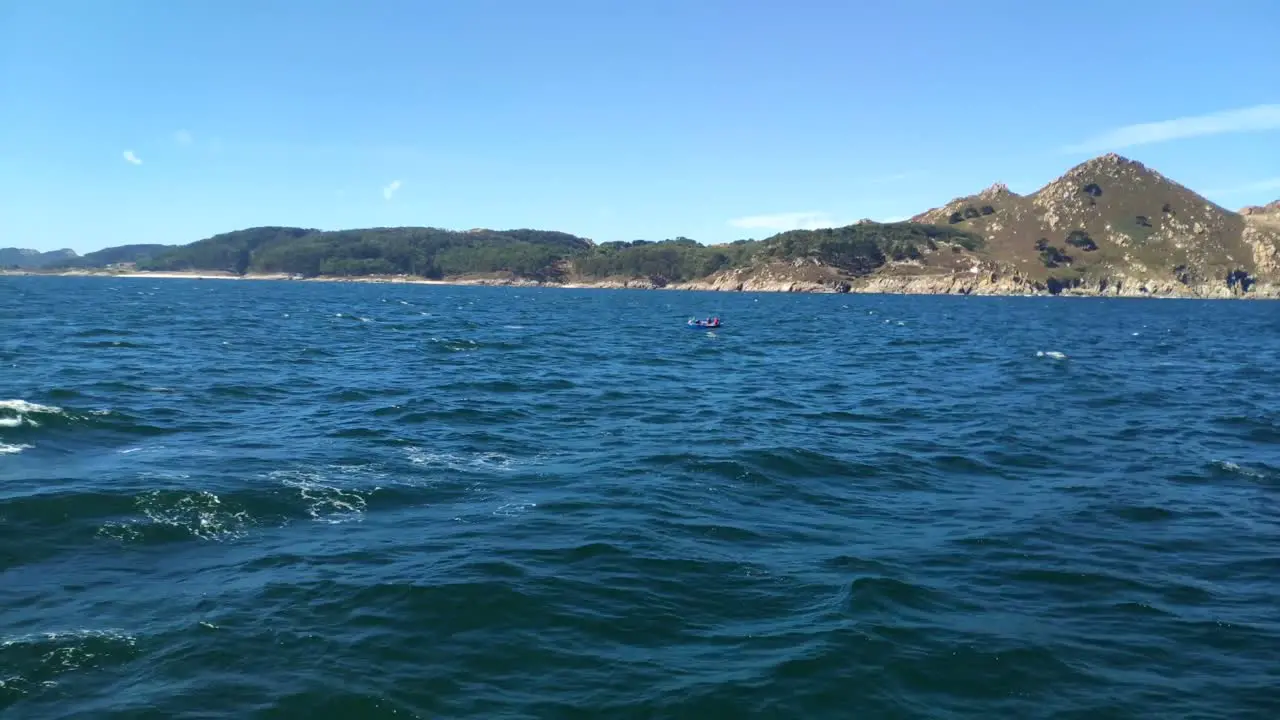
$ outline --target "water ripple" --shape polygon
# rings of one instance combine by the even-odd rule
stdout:
[[[0,298],[25,312],[0,314],[0,707],[16,716],[597,717],[1274,717],[1280,554],[1280,379],[1269,363],[1279,325],[1269,304],[1080,300],[810,296],[286,283],[0,278]],[[689,332],[683,319],[713,313],[733,321],[717,333]],[[1253,339],[1250,353],[1223,352],[1219,328]]]

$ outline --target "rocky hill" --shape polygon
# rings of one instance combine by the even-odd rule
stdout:
[[[1249,206],[1242,209],[1239,213],[1245,217],[1247,222],[1263,227],[1280,228],[1280,199],[1263,206]]]
[[[1255,216],[1280,215],[1280,200],[1278,200],[1263,206],[1247,206],[1240,211],[1241,214],[1247,216]]]
[[[1031,195],[1020,196],[999,185],[920,214],[912,220],[966,228],[986,238],[985,259],[998,266],[1000,274],[1022,276],[1033,286],[1042,285],[1051,292],[1070,292],[1210,296],[1267,290],[1280,279],[1280,232],[1263,222],[1249,222],[1245,216],[1212,203],[1186,187],[1133,160],[1110,153],[1079,165]]]
[[[172,246],[153,244],[135,244],[107,248],[80,256],[73,257],[50,267],[85,268],[93,268],[124,264],[135,264],[172,249]]]
[[[41,269],[56,266],[78,257],[74,250],[67,249],[44,252],[29,249],[11,248],[0,248],[0,269],[6,268],[27,269]]]

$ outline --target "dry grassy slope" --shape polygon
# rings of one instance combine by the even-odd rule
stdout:
[[[1020,271],[1027,274],[1041,264],[1034,246],[1035,240],[1043,236],[1042,225],[1029,199],[1012,192],[1003,184],[996,184],[977,194],[957,199],[940,208],[930,210],[913,217],[911,221],[944,225],[954,225],[977,233],[986,238],[987,244],[980,252],[981,258],[1005,267],[1008,271]],[[951,222],[958,212],[960,223]]]
[[[1000,265],[1019,269],[1029,277],[1178,279],[1188,283],[1224,281],[1228,273],[1239,270],[1271,279],[1280,279],[1276,250],[1280,245],[1280,232],[1214,204],[1189,189],[1132,160],[1111,153],[1081,164],[1030,196],[1019,196],[1000,185],[918,215],[913,221],[949,224],[960,214],[957,226],[976,231],[988,239],[983,254]],[[1036,244],[1042,239],[1072,258],[1055,268],[1047,267]],[[1097,247],[1093,250],[1069,245],[1066,240],[1073,231],[1084,231]]]

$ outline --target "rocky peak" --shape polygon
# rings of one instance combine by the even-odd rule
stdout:
[[[1172,192],[1181,187],[1156,171],[1138,162],[1114,153],[1108,153],[1077,165],[1036,193],[1034,199],[1041,207],[1053,203],[1096,205],[1104,194],[1120,191],[1127,192]]]
[[[1266,205],[1260,206],[1247,206],[1240,210],[1240,214],[1247,216],[1256,215],[1263,215],[1280,214],[1280,199]]]
[[[1117,178],[1121,177],[1152,176],[1159,177],[1159,174],[1151,170],[1141,163],[1114,153],[1109,153],[1081,163],[1067,172],[1062,178],[1104,177]]]
[[[1012,196],[1013,194],[1005,183],[995,183],[978,193],[977,197],[983,199],[999,199],[997,198]]]
[[[1141,166],[1141,163],[1125,157],[1113,152],[1110,152],[1092,159],[1084,164],[1088,165],[1091,164],[1099,166],[1121,166],[1136,165]]]

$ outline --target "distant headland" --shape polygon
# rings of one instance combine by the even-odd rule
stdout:
[[[261,227],[225,233],[185,245],[133,245],[109,248],[81,256],[68,250],[47,253],[0,248],[1,273],[345,281],[751,291],[1018,295],[1035,294],[1226,298],[1233,297],[1280,298],[1280,202],[1230,211],[1139,163],[1111,153],[1082,163],[1031,195],[1017,195],[1000,184],[897,223],[862,222],[839,228],[788,231],[763,239],[706,246],[684,237],[666,240],[598,243],[568,233],[525,229],[456,231],[423,226],[329,231],[287,227]]]

